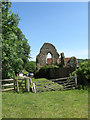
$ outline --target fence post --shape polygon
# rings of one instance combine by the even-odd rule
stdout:
[[[25,92],[27,88],[26,87],[26,77],[25,80]]]
[[[14,79],[14,90],[16,90],[16,79]]]
[[[19,88],[18,79],[16,80],[17,86],[17,92],[19,92]]]
[[[33,84],[31,78],[30,79],[31,90],[33,91]]]
[[[32,81],[30,77],[30,83],[32,87]]]
[[[33,88],[35,93],[36,93],[36,86],[34,82],[33,84]]]
[[[75,83],[77,87],[77,74],[75,74]]]
[[[29,77],[27,80],[27,87],[28,93],[30,91],[29,86]]]

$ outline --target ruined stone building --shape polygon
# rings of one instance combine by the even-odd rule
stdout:
[[[71,57],[67,58],[64,57],[64,53],[59,54],[56,49],[55,46],[50,43],[44,43],[40,50],[40,52],[36,57],[37,68],[38,70],[41,66],[49,64],[50,65],[59,65],[60,63],[64,65],[64,66],[68,66],[69,65],[70,66],[71,64],[71,68],[72,67],[77,65],[77,61],[75,57]],[[51,54],[51,58],[48,58],[47,60],[47,56],[49,52]],[[58,57],[61,55],[61,58]]]

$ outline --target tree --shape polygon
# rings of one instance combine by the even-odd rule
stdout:
[[[30,73],[35,73],[36,69],[36,62],[32,61],[28,61],[25,67],[26,71],[28,71]]]
[[[29,55],[30,53],[30,47],[27,41],[27,40],[18,26],[20,18],[19,17],[17,14],[13,14],[12,11],[9,10],[11,6],[11,3],[9,2],[2,2],[2,77],[5,78],[10,78],[14,77],[17,73],[21,72],[25,66],[25,65],[30,57]]]

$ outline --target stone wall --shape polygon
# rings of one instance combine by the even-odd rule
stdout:
[[[44,43],[40,50],[40,52],[36,57],[37,68],[38,70],[41,66],[46,65],[46,62],[47,54],[50,53],[52,57],[52,61],[51,59],[52,62],[51,65],[57,65],[57,61],[59,57],[59,55],[55,47],[56,46],[51,45],[53,44],[48,43]]]

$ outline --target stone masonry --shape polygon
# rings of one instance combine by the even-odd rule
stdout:
[[[38,69],[42,66],[47,64],[46,61],[48,52],[49,53],[50,53],[52,57],[51,60],[52,58],[51,62],[51,65],[57,65],[57,61],[59,57],[59,55],[55,47],[56,46],[51,45],[53,44],[48,43],[44,43],[40,50],[40,52],[36,57],[37,69]]]

